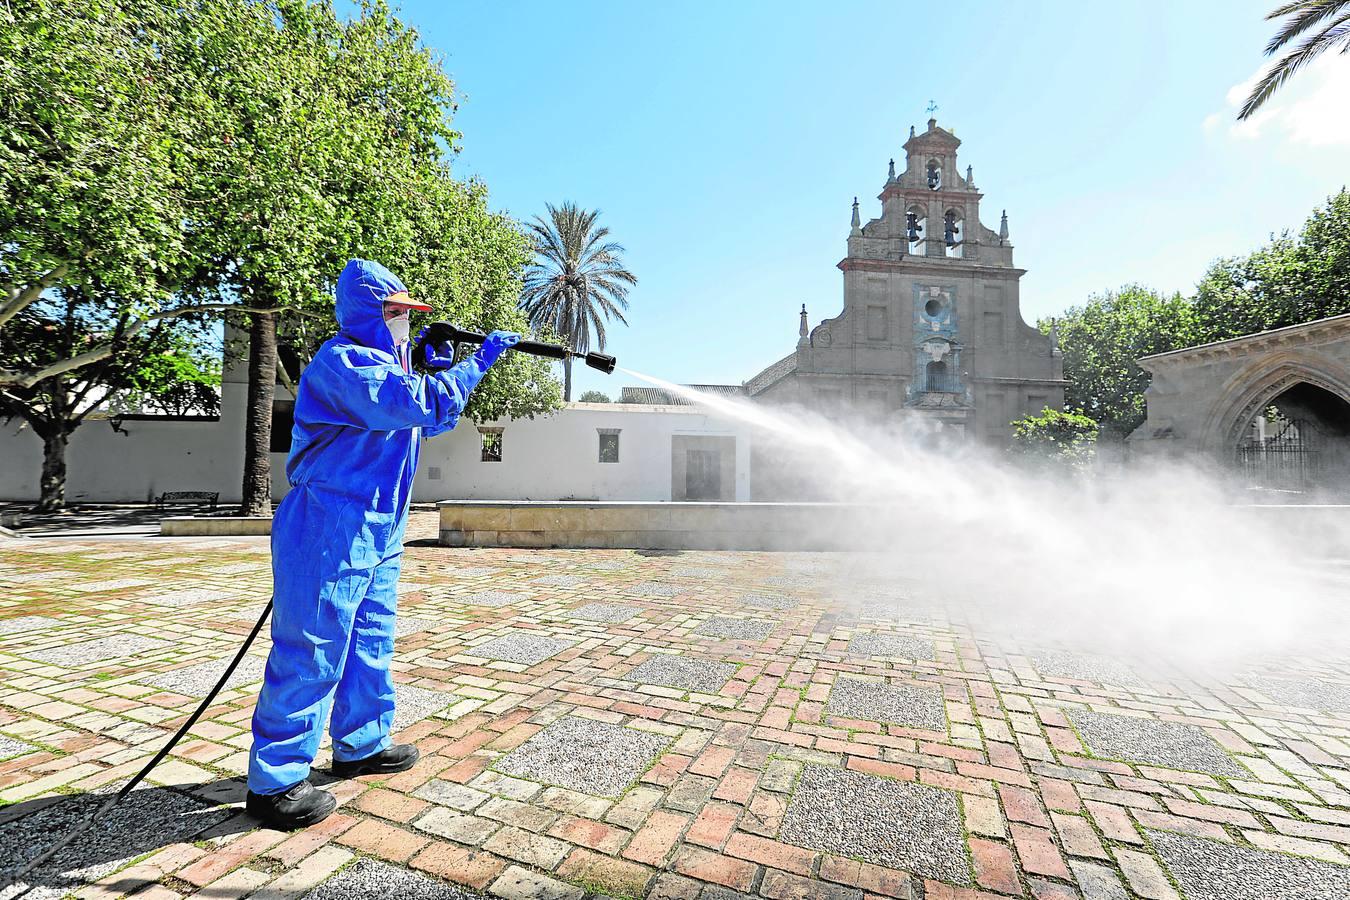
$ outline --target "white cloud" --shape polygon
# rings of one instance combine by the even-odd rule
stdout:
[[[1309,147],[1350,146],[1350,117],[1346,111],[1350,104],[1350,57],[1333,52],[1323,55],[1297,73],[1250,118],[1242,122],[1236,121],[1236,115],[1252,88],[1264,74],[1264,70],[1229,89],[1226,95],[1227,109],[1208,115],[1203,122],[1204,131],[1214,133],[1227,123],[1226,134],[1234,139],[1255,140],[1272,136]]]

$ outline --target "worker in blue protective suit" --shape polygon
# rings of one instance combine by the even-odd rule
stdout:
[[[246,809],[274,827],[293,828],[321,822],[337,805],[333,796],[306,781],[330,712],[334,774],[339,777],[405,771],[416,763],[419,752],[412,745],[390,745],[395,699],[390,664],[393,651],[397,581],[420,440],[453,428],[475,386],[498,357],[521,336],[496,330],[473,354],[456,366],[450,345],[427,349],[428,375],[412,373],[408,312],[430,308],[411,299],[401,281],[379,263],[352,259],[339,276],[335,297],[339,334],[323,344],[299,380],[287,476],[292,487],[275,512],[272,531],[274,589],[273,644],[254,718]]]

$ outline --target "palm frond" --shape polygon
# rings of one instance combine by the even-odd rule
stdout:
[[[560,334],[578,351],[587,352],[593,343],[603,349],[607,341],[606,324],[612,319],[628,324],[623,312],[629,308],[628,292],[639,280],[623,263],[624,246],[610,239],[609,227],[598,224],[599,210],[585,210],[570,201],[556,207],[546,203],[546,216],[537,216],[525,226],[536,248],[536,259],[524,272],[519,303],[533,328],[547,328]]]
[[[1347,6],[1347,0],[1295,0],[1276,9],[1266,16],[1268,21],[1288,16],[1292,17],[1278,31],[1265,48],[1265,55],[1269,56],[1274,54],[1291,40]]]
[[[1345,9],[1345,15],[1316,34],[1306,39],[1294,50],[1277,62],[1255,86],[1245,102],[1238,116],[1239,121],[1247,119],[1302,67],[1332,46],[1350,38],[1350,0],[1337,0],[1338,4]]]

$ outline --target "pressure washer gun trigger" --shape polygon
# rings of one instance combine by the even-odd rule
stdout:
[[[453,324],[441,321],[428,324],[423,330],[414,348],[412,363],[415,369],[422,372],[428,371],[426,360],[426,347],[435,346],[448,341],[454,343],[458,334],[458,329]]]

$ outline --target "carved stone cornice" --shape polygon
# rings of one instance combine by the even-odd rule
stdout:
[[[1188,366],[1208,364],[1220,360],[1244,357],[1254,353],[1310,347],[1332,341],[1350,338],[1350,313],[1258,333],[1143,357],[1136,360],[1143,369],[1156,374],[1164,369],[1173,370]]]
[[[971,264],[969,260],[937,258],[908,254],[898,260],[852,257],[846,257],[836,265],[843,272],[858,270],[894,273],[907,272],[945,277],[963,277],[978,276],[988,278],[1019,278],[1027,271],[1015,267],[993,266],[981,264]]]
[[[944,188],[934,191],[926,187],[905,186],[902,182],[887,183],[877,198],[884,201],[893,197],[898,197],[916,200],[921,196],[949,200],[954,204],[963,202],[973,198],[977,203],[984,195],[981,191],[975,190],[954,189]]]

